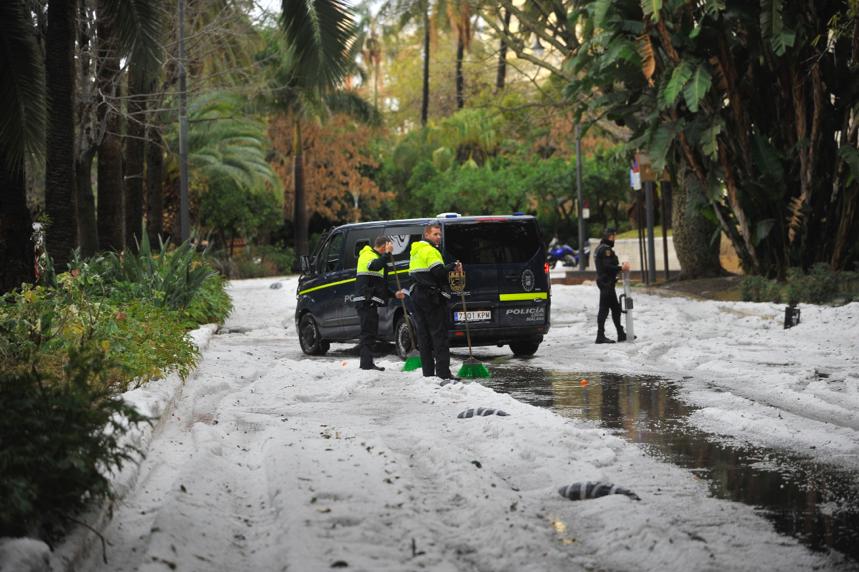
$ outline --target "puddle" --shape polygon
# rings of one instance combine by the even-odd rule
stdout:
[[[859,476],[846,470],[828,466],[778,450],[753,448],[727,442],[690,426],[686,420],[694,408],[678,400],[676,384],[658,378],[599,373],[554,372],[526,366],[506,366],[500,364],[493,369],[493,378],[481,381],[485,385],[529,404],[548,408],[567,417],[592,420],[621,438],[638,444],[652,456],[685,468],[707,481],[714,496],[755,506],[761,514],[771,520],[779,533],[793,536],[815,550],[834,549],[848,557],[854,564],[859,563]],[[588,379],[588,385],[581,385],[582,379]]]

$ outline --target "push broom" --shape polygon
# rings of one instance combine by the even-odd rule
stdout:
[[[403,310],[405,319],[408,327],[411,344],[411,349],[408,353],[402,371],[408,372],[420,369],[422,365],[420,354],[416,351],[417,343],[415,335],[409,315],[405,305],[404,299],[400,300]],[[394,265],[394,274],[398,291],[402,290],[397,271]]]
[[[469,356],[463,363],[457,374],[459,377],[468,379],[485,378],[490,378],[490,373],[487,366],[477,360],[473,356],[469,325],[468,314],[464,293],[465,289],[465,273],[461,271],[459,272],[451,272],[451,286],[455,283],[460,294],[463,308],[464,320]]]

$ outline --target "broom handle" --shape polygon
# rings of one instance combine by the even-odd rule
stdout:
[[[404,302],[404,299],[400,299],[401,304],[404,312],[404,318],[406,321],[410,336],[413,347],[413,350],[416,346],[416,342],[412,328],[411,322],[409,318],[407,309]],[[397,286],[398,291],[402,290],[397,271],[396,262],[393,265],[395,279]]]
[[[471,339],[470,336],[470,331],[468,323],[467,308],[464,293],[464,287],[463,290],[460,292],[465,320],[464,319],[465,324],[467,341],[468,345],[469,353],[469,357],[473,359]]]

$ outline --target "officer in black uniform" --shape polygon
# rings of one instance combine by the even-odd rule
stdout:
[[[446,263],[440,249],[441,237],[441,226],[437,223],[430,223],[424,229],[423,240],[411,244],[409,273],[414,282],[412,293],[416,312],[418,345],[421,357],[422,374],[426,377],[437,376],[443,379],[456,380],[450,370],[450,359],[448,333],[448,302],[451,298],[448,273],[454,270],[463,271],[460,261]]]
[[[618,341],[626,341],[626,334],[620,322],[621,310],[615,288],[619,271],[629,271],[629,263],[624,263],[622,267],[614,250],[614,244],[617,231],[613,228],[608,228],[604,231],[602,239],[595,252],[595,263],[597,275],[597,284],[600,293],[598,317],[598,331],[595,344],[616,343],[605,336],[604,328],[606,319],[610,310],[618,336]]]
[[[404,292],[389,289],[387,283],[388,270],[393,267],[392,251],[393,243],[389,237],[380,236],[375,239],[373,248],[366,244],[359,254],[356,272],[356,289],[352,301],[356,303],[360,321],[360,369],[384,371],[384,368],[374,364],[372,350],[378,334],[378,306],[384,306],[393,295],[399,299],[404,299]]]

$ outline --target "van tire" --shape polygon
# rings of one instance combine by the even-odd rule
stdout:
[[[533,341],[528,340],[524,341],[513,342],[509,344],[511,350],[516,357],[529,357],[534,355],[537,351],[540,345],[540,341]]]
[[[402,359],[405,360],[409,352],[416,347],[413,339],[412,341],[412,332],[414,328],[414,324],[412,321],[412,329],[410,330],[408,323],[404,317],[400,316],[397,320],[394,330],[394,338],[397,355]]]
[[[301,317],[298,332],[301,349],[305,354],[314,356],[323,355],[327,352],[330,347],[330,343],[322,340],[315,320],[311,314],[307,313]]]

